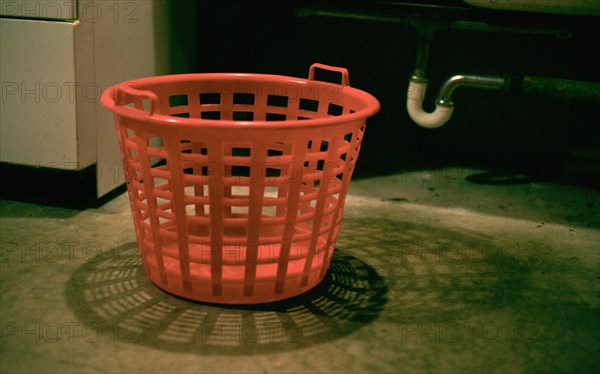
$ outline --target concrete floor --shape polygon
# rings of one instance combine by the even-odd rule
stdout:
[[[480,171],[455,168],[407,173],[353,181],[347,201],[342,229],[329,273],[321,285],[306,294],[287,301],[255,307],[238,308],[196,303],[169,296],[152,285],[145,277],[138,256],[127,198],[124,194],[98,209],[79,211],[7,201],[0,202],[1,230],[1,321],[0,372],[345,372],[600,372],[600,330],[600,195],[598,191],[519,179],[483,185]]]

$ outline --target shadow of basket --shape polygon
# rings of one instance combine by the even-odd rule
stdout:
[[[72,275],[66,289],[68,303],[80,320],[101,337],[127,343],[141,344],[171,351],[205,354],[246,354],[290,350],[334,341],[353,332],[377,318],[387,301],[387,285],[373,268],[357,258],[335,251],[327,275],[319,285],[307,292],[296,297],[273,303],[238,306],[227,306],[203,303],[182,299],[164,292],[152,284],[145,275],[138,252],[136,243],[129,243],[99,255],[83,265]]]

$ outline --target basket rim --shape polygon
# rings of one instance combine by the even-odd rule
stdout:
[[[202,128],[245,128],[268,129],[320,127],[329,126],[365,119],[374,115],[380,110],[380,103],[374,96],[367,92],[356,88],[333,83],[274,74],[248,73],[193,73],[191,74],[173,74],[139,78],[118,83],[106,89],[102,94],[100,100],[102,105],[115,115],[154,124],[175,127],[183,126],[187,128],[191,127]],[[270,121],[262,120],[256,121],[224,120],[176,117],[166,114],[149,112],[124,105],[116,104],[116,97],[118,91],[124,87],[144,87],[159,84],[173,83],[187,81],[242,81],[254,82],[258,80],[301,85],[315,84],[333,86],[340,89],[343,95],[350,95],[366,103],[366,107],[355,112],[341,115],[299,120],[280,120]],[[156,95],[150,90],[141,90],[137,89],[138,96],[156,101]]]

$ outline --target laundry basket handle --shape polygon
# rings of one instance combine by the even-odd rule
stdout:
[[[150,103],[148,113],[149,116],[152,116],[159,107],[159,101],[157,96],[153,91],[142,90],[138,89],[131,85],[128,85],[126,81],[126,83],[117,85],[115,95],[115,105],[125,105],[135,101],[136,100],[140,100],[149,99]]]
[[[348,70],[345,68],[332,66],[319,63],[315,63],[310,66],[308,80],[315,80],[314,77],[315,69],[319,69],[331,71],[336,72],[341,74],[341,86],[349,86],[349,77]]]

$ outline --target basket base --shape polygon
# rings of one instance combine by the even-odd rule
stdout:
[[[155,286],[168,293],[175,296],[190,300],[215,304],[240,305],[261,304],[274,302],[283,300],[298,296],[318,286],[325,277],[316,277],[308,282],[304,287],[300,287],[300,278],[297,279],[298,286],[294,288],[289,286],[282,292],[276,293],[272,292],[275,286],[274,283],[266,282],[259,283],[255,285],[255,293],[251,296],[247,296],[241,295],[237,292],[231,292],[239,288],[239,285],[232,285],[227,288],[227,284],[223,285],[223,295],[214,295],[210,292],[187,291],[180,287],[175,287],[164,284],[158,280],[150,279]]]
[[[321,269],[315,270],[310,274],[307,284],[301,287],[301,277],[297,277],[285,280],[285,285],[283,291],[279,292],[275,292],[276,285],[274,281],[259,282],[255,284],[251,295],[244,295],[244,285],[239,283],[223,283],[221,290],[221,294],[215,294],[213,288],[204,282],[191,282],[191,291],[184,289],[182,282],[180,277],[171,277],[167,276],[167,283],[162,282],[159,273],[151,269],[148,275],[153,284],[162,290],[170,294],[195,301],[219,304],[242,305],[268,303],[282,300],[297,296],[306,292],[317,286],[324,278],[326,271],[321,277]]]
[[[150,258],[143,261],[146,274],[155,285],[165,291],[180,297],[197,301],[224,304],[255,304],[273,302],[296,296],[310,290],[321,282],[324,277],[329,266],[329,262],[322,259],[332,259],[334,247],[330,246],[318,256],[314,257],[307,281],[302,286],[302,271],[305,265],[306,258],[288,262],[287,275],[282,284],[277,285],[277,264],[257,264],[256,282],[250,287],[246,287],[244,280],[245,266],[222,266],[222,282],[218,285],[213,284],[210,275],[210,264],[200,264],[191,269],[191,275],[189,284],[184,283],[179,266],[179,261],[169,261],[164,263],[165,271],[161,274],[156,263]]]

